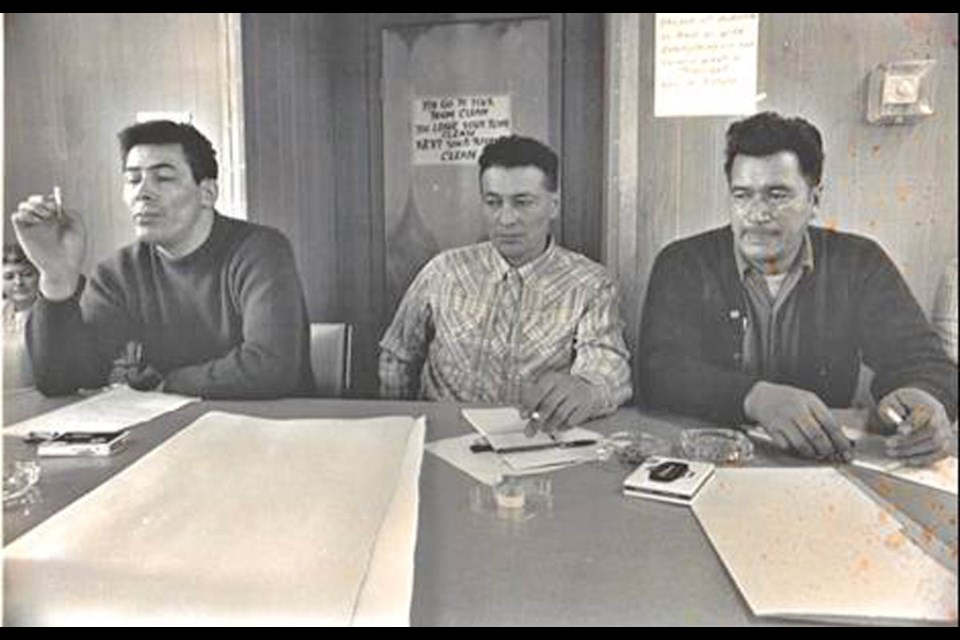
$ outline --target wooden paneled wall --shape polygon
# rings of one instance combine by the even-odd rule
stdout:
[[[957,14],[761,14],[758,92],[765,95],[758,108],[805,116],[819,127],[825,139],[826,157],[820,224],[867,235],[880,242],[900,267],[922,306],[929,310],[937,280],[948,260],[957,255],[958,140],[957,135]],[[618,274],[625,292],[624,308],[630,344],[635,345],[645,285],[656,253],[669,241],[727,223],[725,202],[726,182],[722,169],[724,132],[734,117],[653,118],[654,14],[609,14],[607,24],[607,116],[606,263]],[[868,72],[881,62],[928,58],[938,60],[935,115],[914,125],[875,126],[865,123],[865,88]]]
[[[116,14],[5,14],[5,138],[4,229],[6,238],[13,238],[8,217],[20,200],[33,193],[50,193],[54,184],[62,186],[66,207],[82,213],[89,234],[86,269],[133,239],[133,229],[121,197],[120,161],[117,154],[116,133],[133,122],[137,111],[190,111],[197,126],[209,137],[216,148],[221,148],[221,73],[217,14]]]
[[[373,216],[371,203],[369,93],[371,80],[366,68],[366,20],[362,14],[243,14],[243,34],[249,218],[280,228],[293,242],[312,322],[348,322],[355,328],[353,383],[360,393],[369,394],[376,390],[376,341],[381,330],[379,293],[383,287],[382,221]]]

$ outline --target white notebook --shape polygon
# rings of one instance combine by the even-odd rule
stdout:
[[[599,433],[580,427],[576,427],[553,436],[540,432],[531,437],[525,435],[527,420],[521,417],[519,410],[513,407],[498,407],[494,408],[463,409],[462,414],[465,418],[503,459],[515,471],[528,471],[534,469],[548,470],[566,465],[595,459],[595,446],[584,446],[566,447],[563,443],[598,443],[601,437]],[[540,450],[510,451],[517,448],[544,447]]]

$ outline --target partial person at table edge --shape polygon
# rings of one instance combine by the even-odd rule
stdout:
[[[946,352],[955,364],[958,360],[958,259],[954,258],[946,266],[938,284],[931,316],[931,321],[939,336]]]
[[[59,197],[58,188],[51,194],[29,196],[11,217],[22,247],[40,271],[40,296],[28,325],[28,343],[38,388],[47,395],[63,395],[104,385],[114,360],[133,341],[139,361],[126,378],[131,387],[211,398],[246,399],[308,394],[312,389],[308,325],[302,289],[289,241],[276,229],[223,216],[214,208],[218,193],[218,165],[212,143],[191,124],[155,121],[131,125],[118,134],[124,196],[137,241],[98,264],[88,278],[81,271],[86,254],[86,236],[82,216]]]
[[[3,246],[3,304],[2,308],[3,320],[3,383],[5,389],[20,389],[32,387],[34,383],[32,368],[26,344],[26,324],[38,294],[38,286],[39,274],[19,245],[14,243],[10,243]]]
[[[481,206],[489,240],[441,252],[424,266],[406,292],[382,341],[379,368],[381,395],[387,398],[416,398],[518,406],[533,418],[527,431],[565,429],[613,411],[631,396],[629,355],[623,340],[617,286],[603,266],[560,246],[550,234],[550,223],[560,214],[559,159],[554,151],[535,139],[513,135],[487,144],[478,160]]]
[[[755,423],[780,447],[810,458],[850,460],[851,446],[828,407],[848,407],[856,387],[861,359],[876,372],[870,391],[879,402],[870,424],[887,436],[887,454],[920,466],[942,457],[951,437],[950,423],[957,415],[957,367],[946,356],[932,328],[895,265],[877,243],[864,237],[809,225],[820,209],[824,153],[820,131],[806,120],[767,112],[734,123],[727,129],[725,168],[731,225],[674,242],[662,250],[655,261],[644,307],[639,348],[641,399],[650,406],[698,416],[727,425]]]

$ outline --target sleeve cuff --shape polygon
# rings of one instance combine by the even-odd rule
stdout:
[[[76,288],[72,294],[66,299],[55,301],[50,300],[43,295],[42,291],[37,291],[38,300],[40,300],[46,305],[60,305],[74,303],[78,303],[83,292],[87,281],[85,276],[81,274],[78,279]]]

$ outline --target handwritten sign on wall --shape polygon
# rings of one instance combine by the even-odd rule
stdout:
[[[511,134],[511,95],[470,95],[456,96],[418,97],[413,100],[412,134],[414,165],[475,165],[485,145],[500,137]]]
[[[756,106],[757,61],[759,13],[657,13],[655,44],[655,117],[753,114]]]

